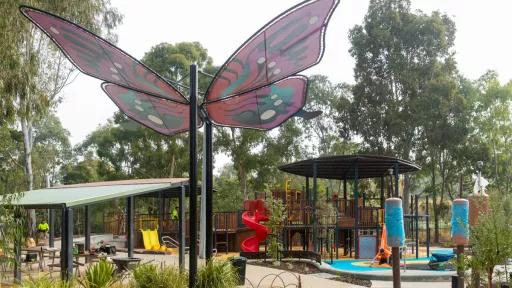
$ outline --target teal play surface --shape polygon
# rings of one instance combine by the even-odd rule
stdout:
[[[362,259],[343,259],[341,260],[333,260],[333,262],[327,261],[323,261],[327,264],[336,269],[345,271],[360,272],[366,272],[377,271],[390,270],[390,267],[373,267],[369,265],[372,260],[368,259],[360,260]],[[427,263],[430,259],[430,257],[421,257],[417,259],[415,258],[407,258],[406,261],[407,264],[414,264]],[[446,254],[453,253],[453,249],[436,249],[431,251],[434,253],[441,253]]]

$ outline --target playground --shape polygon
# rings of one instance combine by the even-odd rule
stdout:
[[[121,25],[124,16],[108,0],[30,1],[30,7],[16,0],[1,5],[0,38],[0,226],[0,286],[21,287],[143,288],[148,287],[194,288],[273,287],[458,287],[511,287],[512,279],[507,267],[512,261],[512,174],[508,172],[512,158],[509,133],[512,129],[512,85],[501,85],[497,72],[490,71],[473,81],[459,70],[455,56],[455,19],[436,10],[426,14],[406,0],[370,1],[361,25],[352,23],[353,6],[342,18],[352,26],[334,35],[348,35],[349,46],[327,51],[327,28],[340,4],[340,0],[307,0],[289,6],[246,39],[232,54],[222,56],[225,62],[215,63],[201,42],[160,43],[137,50],[140,60],[117,47],[116,26]],[[115,113],[78,142],[73,144],[56,111],[71,84],[81,73],[103,81],[95,86],[110,98]],[[234,32],[227,30],[254,21],[248,19],[282,4],[263,4],[263,11],[218,1],[211,12],[207,2],[194,12],[214,14],[231,21],[229,26],[211,28],[218,37],[209,43],[223,51]],[[298,74],[343,50],[356,60],[349,80],[334,84],[325,74],[302,75]],[[174,17],[155,16],[167,8],[152,9],[151,19],[164,18],[173,23],[170,30],[195,36],[223,21],[208,21],[196,16],[176,24]],[[153,27],[141,19],[135,24],[146,32],[128,47],[152,39]],[[97,102],[85,115],[73,115],[73,119],[87,124],[103,110]],[[176,15],[194,15],[193,11],[176,10]],[[335,59],[336,75],[343,66]],[[334,19],[337,26],[348,24]],[[492,175],[489,182],[481,174]]]

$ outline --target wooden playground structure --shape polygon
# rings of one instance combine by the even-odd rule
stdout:
[[[353,156],[334,156],[307,160],[290,164],[280,167],[281,170],[306,177],[303,189],[277,189],[268,194],[258,193],[256,198],[266,200],[270,197],[274,199],[281,199],[287,208],[287,215],[281,237],[286,251],[311,251],[332,258],[348,257],[361,258],[373,258],[379,246],[384,219],[384,203],[398,183],[398,174],[416,171],[419,167],[409,162],[395,158],[379,156],[355,155]],[[239,252],[241,242],[255,233],[242,223],[243,206],[239,211],[215,212],[213,219],[213,234],[214,247],[219,252]],[[160,207],[152,214],[135,214],[135,232],[144,229],[158,229],[159,235],[179,239],[178,219],[172,219],[170,202],[158,201]],[[418,195],[411,197],[409,213],[405,215],[404,221],[407,237],[407,245],[417,256],[420,242],[420,230],[424,231],[423,243],[429,248],[429,220],[428,209],[423,215],[419,214],[418,204],[420,200]],[[325,191],[325,197],[319,200],[313,166],[316,166],[318,178],[342,180],[342,191],[336,192]],[[120,235],[124,235],[124,215],[105,214],[103,223],[105,232]],[[374,178],[380,179],[378,190],[368,193],[359,190],[359,179]],[[140,232],[135,235],[135,246],[142,248],[142,237]],[[185,235],[188,235],[189,217],[185,213]],[[374,198],[367,197],[370,193]],[[188,237],[184,243],[189,243]]]

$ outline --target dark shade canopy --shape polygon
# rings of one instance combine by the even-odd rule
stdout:
[[[292,174],[308,177],[313,177],[313,164],[316,163],[317,167],[317,177],[324,179],[337,179],[341,180],[348,179],[354,179],[356,165],[358,168],[358,179],[373,178],[389,175],[389,169],[393,169],[397,164],[399,174],[417,171],[421,169],[421,167],[411,162],[392,157],[371,155],[335,155],[305,160],[284,165],[279,167],[280,170]]]

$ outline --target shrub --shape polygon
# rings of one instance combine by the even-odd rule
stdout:
[[[115,274],[115,269],[113,265],[104,260],[102,260],[96,264],[91,266],[87,269],[83,278],[78,280],[83,287],[88,288],[105,288],[112,287],[118,280]]]
[[[201,267],[198,272],[198,277],[197,288],[209,288],[213,287],[220,288],[229,288],[236,287],[238,281],[237,274],[235,269],[229,262],[223,261],[218,261],[213,259],[209,261],[208,260],[207,264]]]
[[[179,271],[180,270],[176,268],[171,266],[165,266],[160,268],[156,265],[152,264],[139,264],[132,272],[132,278],[130,286],[134,288],[186,288],[188,283],[187,274]]]
[[[39,277],[41,278],[26,280],[21,283],[19,287],[24,288],[69,288],[76,287],[75,282],[73,281],[63,281],[46,277]]]

